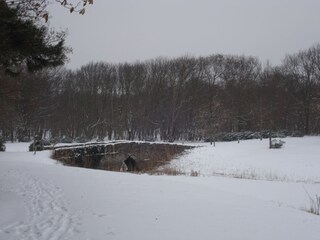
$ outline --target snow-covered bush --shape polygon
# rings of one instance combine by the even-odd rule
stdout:
[[[60,143],[72,143],[73,141],[73,139],[66,137],[64,137],[60,139]]]
[[[228,142],[231,141],[245,140],[254,139],[259,139],[260,137],[265,138],[269,137],[268,136],[268,133],[262,132],[243,131],[244,132],[236,132],[224,133],[216,134],[214,137],[215,140],[218,141]]]
[[[0,138],[0,153],[2,151],[3,153],[6,149],[5,144],[5,141]]]
[[[75,139],[75,142],[80,143],[85,143],[91,141],[87,138],[83,137],[79,137]]]
[[[272,140],[271,141],[270,148],[280,148],[286,143],[283,141],[278,139],[274,139]]]
[[[37,140],[33,142],[29,145],[29,151],[41,151],[49,149],[51,147],[51,143],[49,141],[41,139],[42,140]]]
[[[65,137],[54,137],[50,139],[50,142],[55,144],[60,143],[72,143],[75,141],[71,138]]]
[[[201,176],[200,175],[200,171],[197,171],[191,170],[190,176],[195,177]]]
[[[228,142],[231,141],[247,140],[251,139],[268,138],[269,138],[269,130],[264,130],[260,132],[246,131],[238,132],[220,133],[216,134],[212,137],[209,137],[205,140],[208,142],[213,139],[216,141]],[[274,138],[284,138],[288,136],[299,136],[299,137],[303,136],[303,134],[296,132],[291,133],[285,130],[280,130],[282,131],[272,132],[271,137]]]

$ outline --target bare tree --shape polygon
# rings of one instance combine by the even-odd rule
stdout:
[[[290,88],[290,92],[297,105],[295,106],[301,110],[300,118],[302,122],[303,128],[305,134],[310,134],[311,129],[310,122],[312,111],[312,109],[315,105],[319,97],[318,87],[320,82],[319,73],[319,66],[317,61],[320,57],[320,50],[319,46],[315,46],[304,51],[300,51],[299,53],[286,56],[283,66],[285,70],[288,81],[288,85]]]
[[[235,56],[229,56],[226,60],[226,64],[223,78],[224,80],[224,87],[226,96],[224,97],[226,106],[229,110],[229,114],[230,128],[231,131],[240,131],[250,129],[254,119],[254,112],[252,111],[252,107],[256,101],[254,92],[258,79],[261,69],[261,65],[258,59],[253,57]]]

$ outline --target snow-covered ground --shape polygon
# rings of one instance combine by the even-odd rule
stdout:
[[[225,175],[234,177],[243,178],[266,180],[320,183],[320,137],[306,137],[302,138],[287,138],[283,139],[286,143],[282,149],[269,149],[269,139],[257,140],[251,140],[236,142],[218,142],[215,147],[205,144],[198,144],[199,148],[193,150],[188,154],[171,162],[171,167],[180,169],[188,174],[192,171],[197,172],[202,176]]]
[[[39,152],[35,155],[26,151],[28,144],[7,144],[7,152],[0,153],[0,239],[8,240],[15,239],[19,240],[98,239],[147,239],[173,239],[223,239],[252,240],[261,239],[320,240],[320,217],[302,210],[310,207],[310,197],[320,196],[320,137],[306,137],[304,138],[286,138],[285,148],[269,150],[266,141],[255,140],[238,143],[217,143],[216,147],[204,144],[173,161],[171,167],[180,167],[184,172],[198,171],[201,177],[177,176],[153,176],[111,172],[62,166],[50,158],[50,151]]]

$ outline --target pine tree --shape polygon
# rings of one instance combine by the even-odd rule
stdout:
[[[67,59],[66,54],[71,50],[65,46],[65,32],[59,32],[49,31],[49,28],[45,25],[41,24],[34,19],[21,17],[17,9],[9,7],[6,1],[0,0],[0,68],[8,73],[17,74],[22,69],[27,68],[28,71],[35,71],[47,67],[52,67],[64,64]]]

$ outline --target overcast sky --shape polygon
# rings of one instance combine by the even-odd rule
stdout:
[[[102,61],[115,63],[149,59],[161,56],[170,57],[176,57],[184,55],[205,56],[216,53],[229,54],[243,54],[259,57],[262,62],[269,60],[274,65],[279,64],[287,53],[293,53],[307,48],[316,43],[320,43],[320,0],[95,0],[93,5],[87,7],[85,15],[71,14],[67,10],[56,4],[50,7],[51,16],[50,25],[60,29],[68,29],[67,45],[73,47],[73,54],[70,54],[70,61],[67,66],[74,69],[92,61]]]

